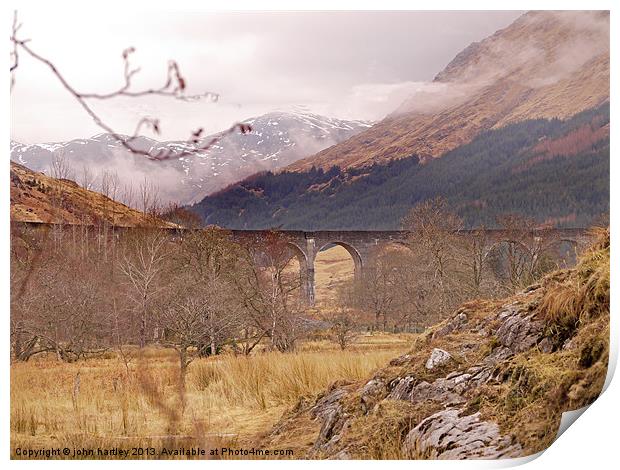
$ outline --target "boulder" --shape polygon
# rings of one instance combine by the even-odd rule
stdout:
[[[332,411],[340,409],[340,400],[347,395],[347,390],[343,387],[336,386],[326,394],[318,398],[315,404],[309,410],[311,418],[324,420],[328,416],[332,414]]]
[[[438,348],[434,348],[431,353],[430,357],[428,359],[425,365],[426,369],[431,370],[436,367],[444,364],[451,360],[452,356],[446,351]]]
[[[434,338],[438,338],[457,331],[461,330],[468,322],[468,317],[464,310],[460,308],[455,314],[452,318],[435,331],[432,336]]]
[[[451,391],[448,384],[439,382],[446,379],[439,379],[432,383],[433,384],[424,381],[413,387],[409,395],[410,401],[414,404],[426,401],[433,401],[441,403],[447,406],[450,405],[456,405],[464,403],[466,400],[461,396]]]
[[[507,306],[504,310],[499,313],[498,318],[500,325],[496,332],[496,336],[502,345],[508,348],[514,353],[522,352],[534,346],[541,338],[543,334],[544,325],[543,321],[534,318],[534,314],[530,313],[525,307],[517,302]]]
[[[326,394],[320,397],[309,411],[311,417],[322,422],[320,431],[312,448],[309,452],[309,457],[313,458],[321,454],[329,455],[329,454],[340,440],[344,431],[346,430],[349,417],[343,410],[341,403],[341,399],[345,397],[350,391],[347,383],[335,383],[332,387]]]
[[[400,400],[410,400],[411,392],[413,388],[417,381],[414,376],[407,376],[393,380],[390,384],[392,388],[391,392],[388,394],[387,399]]]
[[[360,400],[362,412],[365,414],[369,412],[377,402],[385,396],[386,390],[386,385],[382,380],[378,379],[373,379],[365,384],[360,393]]]

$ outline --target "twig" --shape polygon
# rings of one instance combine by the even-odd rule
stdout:
[[[17,20],[17,13],[15,11],[12,30],[11,40],[13,47],[11,54],[13,62],[10,67],[11,79],[11,89],[14,84],[14,74],[19,65],[19,49],[48,67],[65,89],[80,105],[85,112],[89,115],[96,125],[108,133],[127,150],[134,154],[142,155],[149,159],[159,161],[199,154],[206,151],[225,136],[238,130],[243,134],[249,133],[252,129],[250,125],[243,123],[236,123],[228,129],[214,136],[206,142],[199,142],[203,132],[202,128],[192,131],[188,142],[194,147],[178,152],[170,149],[162,150],[153,153],[149,150],[144,150],[132,145],[133,141],[139,137],[140,130],[144,127],[148,127],[156,134],[160,135],[160,127],[159,120],[155,118],[142,118],[138,123],[134,132],[131,136],[124,136],[118,133],[97,114],[87,101],[88,99],[103,100],[124,97],[165,96],[184,101],[196,101],[204,98],[216,103],[219,99],[219,94],[209,91],[195,95],[186,95],[187,82],[181,73],[177,62],[173,60],[168,62],[166,80],[161,87],[135,91],[131,89],[133,77],[140,72],[140,68],[132,68],[129,59],[131,54],[135,52],[135,48],[131,47],[124,50],[122,54],[124,65],[124,84],[116,90],[106,93],[87,93],[76,90],[59,71],[52,61],[40,55],[28,46],[29,39],[19,39],[16,34],[21,26]]]

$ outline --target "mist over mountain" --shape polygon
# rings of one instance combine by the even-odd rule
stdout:
[[[106,172],[117,174],[121,186],[133,185],[137,187],[146,178],[157,188],[162,202],[176,202],[184,204],[198,201],[208,194],[256,172],[277,169],[342,141],[369,127],[370,122],[337,119],[299,111],[295,112],[275,112],[245,120],[254,130],[248,134],[233,133],[225,136],[206,152],[195,151],[193,146],[183,141],[160,142],[146,137],[140,137],[134,142],[137,147],[154,152],[165,150],[175,153],[188,152],[188,155],[163,161],[152,161],[142,156],[129,153],[111,134],[100,134],[87,139],[79,139],[66,142],[46,143],[27,145],[11,141],[11,160],[35,170],[49,173],[54,158],[63,157],[70,168],[70,177],[81,184],[83,179],[93,178]],[[99,188],[95,179],[93,188]]]
[[[194,152],[192,146],[182,141],[159,142],[142,136],[135,142],[147,151],[190,152],[188,156],[157,162],[127,153],[113,137],[105,134],[68,142],[28,145],[11,142],[11,159],[36,171],[49,171],[53,156],[64,156],[73,170],[72,176],[79,184],[84,169],[93,174],[116,172],[122,185],[138,185],[145,178],[158,185],[161,202],[173,201],[192,206],[207,222],[229,227],[260,228],[279,226],[290,228],[397,228],[400,217],[415,203],[437,195],[448,196],[471,224],[490,223],[502,211],[514,211],[551,223],[566,225],[587,223],[609,208],[604,196],[608,183],[609,121],[606,105],[609,101],[609,14],[605,12],[561,12],[537,11],[524,14],[507,27],[478,42],[468,45],[430,82],[420,82],[415,92],[381,122],[349,121],[303,112],[275,112],[246,120],[254,129],[249,135],[229,134],[204,153]],[[459,160],[477,148],[476,157],[466,162]],[[539,140],[522,140],[524,128]],[[515,186],[515,181],[528,181],[532,187]],[[581,188],[582,201],[572,189]],[[433,163],[448,155],[447,163]],[[455,180],[468,187],[454,188]],[[502,188],[514,188],[505,194]]]
[[[436,158],[457,147],[470,141],[482,131],[529,119],[569,117],[581,111],[601,105],[609,99],[609,13],[604,11],[584,12],[535,11],[524,14],[507,27],[480,41],[467,46],[430,82],[420,82],[415,93],[402,103],[394,112],[371,128],[340,144],[291,165],[290,170],[308,170],[313,166],[327,169],[334,165],[358,168],[414,155],[424,159]]]

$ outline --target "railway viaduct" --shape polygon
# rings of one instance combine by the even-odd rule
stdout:
[[[277,230],[286,238],[293,253],[298,259],[301,271],[300,275],[304,285],[304,294],[308,304],[314,305],[315,297],[315,260],[318,253],[329,246],[336,245],[343,246],[353,259],[356,278],[360,276],[364,267],[369,266],[374,252],[390,244],[405,244],[411,235],[409,231],[307,231]],[[535,231],[533,235],[537,240],[544,244],[546,238],[552,238],[558,245],[583,246],[589,241],[588,230],[579,228],[555,229]],[[263,238],[269,231],[265,230],[230,230],[234,240],[245,243],[260,244]],[[508,233],[504,230],[485,230],[486,242],[490,245],[498,244],[507,239]],[[472,231],[461,231],[459,235],[466,236]]]
[[[374,253],[391,244],[407,244],[407,240],[412,236],[411,232],[398,230],[390,231],[313,231],[275,230],[287,239],[288,245],[299,262],[303,284],[303,291],[308,305],[314,305],[315,297],[315,260],[318,253],[331,245],[340,245],[349,253],[354,263],[354,272],[356,277],[361,276],[363,269],[372,265],[372,258]],[[542,244],[550,240],[558,247],[557,254],[568,254],[567,264],[573,264],[576,258],[576,247],[586,246],[591,240],[590,232],[583,228],[568,228],[564,229],[549,229],[535,230],[529,235]],[[234,230],[227,230],[235,241],[253,245],[259,249],[265,238],[272,230]],[[508,231],[500,229],[486,229],[485,234],[485,243],[491,246],[510,240]],[[38,230],[53,227],[61,227],[66,230],[70,230],[76,226],[62,224],[58,225],[32,222],[20,222],[12,221],[11,226],[26,226]],[[184,228],[163,228],[171,232],[171,237],[183,236]],[[120,232],[131,231],[133,227],[114,227],[110,234],[117,236]],[[470,236],[473,231],[458,231],[459,236]],[[565,246],[561,250],[560,245]],[[92,226],[93,232],[96,227]],[[567,246],[572,248],[567,250]]]

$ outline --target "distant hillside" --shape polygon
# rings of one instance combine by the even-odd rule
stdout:
[[[73,181],[49,177],[41,173],[36,173],[21,165],[11,162],[10,167],[10,215],[11,221],[20,222],[54,223],[75,224],[98,224],[104,222],[118,226],[136,226],[148,223],[167,224],[113,200],[99,193],[83,189]]]
[[[438,157],[470,141],[481,132],[525,120],[545,118],[566,118],[584,110],[596,107],[609,100],[609,12],[583,12],[535,11],[523,15],[510,25],[487,38],[464,49],[438,74],[433,82],[420,85],[420,89],[395,112],[369,129],[341,143],[290,165],[287,170],[302,171],[315,167],[327,170],[336,164],[342,168],[359,168],[415,155],[425,160]]]
[[[609,212],[609,105],[605,104],[595,109],[585,111],[567,120],[529,120],[483,132],[470,143],[448,152],[441,158],[426,162],[416,156],[362,169],[352,168],[344,170],[336,166],[326,170],[313,168],[307,171],[289,171],[256,175],[202,201],[191,208],[208,223],[231,228],[248,228],[257,229],[275,227],[310,230],[327,229],[397,229],[401,219],[417,202],[440,195],[445,197],[470,226],[485,225],[493,227],[497,214],[517,213],[560,226],[586,226],[600,215]]]
[[[147,177],[158,185],[160,198],[165,202],[188,203],[198,201],[208,194],[257,172],[280,168],[342,141],[371,126],[370,122],[338,119],[304,112],[275,112],[244,120],[254,128],[250,134],[233,133],[225,136],[206,152],[197,152],[189,143],[182,141],[161,142],[141,136],[134,144],[153,153],[163,150],[174,153],[189,152],[186,156],[163,161],[151,161],[140,155],[133,155],[126,151],[114,137],[108,134],[102,134],[89,138],[62,142],[27,145],[11,141],[11,160],[38,171],[48,172],[54,156],[62,155],[73,169],[78,182],[85,166],[94,176],[104,171],[117,173],[122,184],[137,183]],[[213,136],[206,136],[205,141],[210,140]]]

